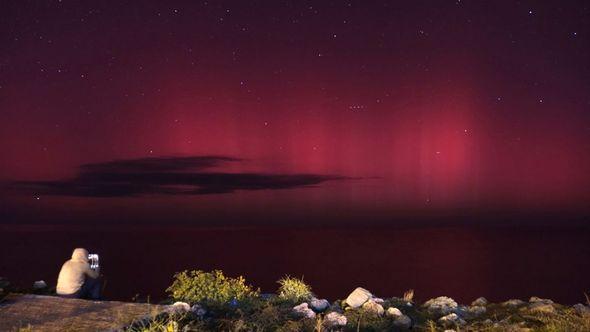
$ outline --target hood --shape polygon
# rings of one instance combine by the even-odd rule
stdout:
[[[88,252],[86,249],[82,248],[77,248],[73,251],[71,260],[79,261],[88,262]]]

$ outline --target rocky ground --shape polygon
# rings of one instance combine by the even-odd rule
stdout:
[[[122,329],[130,331],[322,331],[463,331],[590,331],[590,299],[586,299],[586,304],[579,303],[572,306],[558,304],[549,299],[532,297],[527,301],[512,299],[498,303],[491,303],[481,296],[468,305],[459,304],[451,298],[443,296],[421,302],[414,300],[413,291],[408,291],[403,297],[381,298],[358,286],[345,299],[332,302],[311,296],[305,300],[293,301],[286,300],[275,294],[262,294],[243,301],[231,301],[222,305],[212,306],[202,303],[177,302],[172,305],[164,306],[160,314],[137,320]],[[6,294],[6,281],[0,280],[0,295]],[[36,292],[45,289],[46,285],[36,284],[32,290]],[[91,301],[87,301],[91,312]],[[11,310],[9,306],[3,310]]]
[[[374,296],[369,290],[358,287],[345,299],[331,303],[324,299],[313,298],[307,301],[290,306],[279,302],[271,295],[265,297],[266,304],[257,309],[247,308],[235,308],[248,314],[236,315],[223,311],[211,311],[198,304],[191,305],[179,302],[173,306],[177,320],[171,319],[179,331],[194,331],[223,330],[242,331],[401,331],[405,330],[426,331],[590,331],[590,306],[582,304],[564,306],[547,299],[532,297],[527,301],[513,299],[498,303],[490,303],[483,297],[476,299],[469,305],[461,305],[452,299],[444,296],[431,299],[423,303],[413,302],[412,293],[407,293],[405,298],[392,298],[384,299]],[[139,330],[136,325],[132,330]]]

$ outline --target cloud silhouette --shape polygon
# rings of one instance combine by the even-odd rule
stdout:
[[[222,166],[230,162],[241,162],[241,159],[223,156],[193,156],[189,157],[172,157],[144,158],[125,160],[116,160],[107,162],[79,165],[79,172],[74,178],[68,179],[44,181],[20,181],[12,183],[14,188],[39,195],[47,195],[89,197],[127,197],[153,194],[168,195],[196,195],[230,193],[239,190],[272,190],[314,186],[326,181],[347,179],[346,177],[331,175],[309,174],[232,173],[208,171],[208,169]]]

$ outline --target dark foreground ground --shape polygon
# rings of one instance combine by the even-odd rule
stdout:
[[[54,287],[60,266],[69,257],[73,247],[82,246],[101,255],[102,271],[107,279],[105,298],[116,300],[129,300],[139,293],[143,297],[150,295],[152,303],[163,298],[175,272],[187,269],[221,269],[229,276],[243,275],[250,284],[260,287],[263,292],[274,292],[277,287],[276,280],[287,274],[304,278],[318,295],[330,299],[342,298],[357,286],[363,286],[382,296],[398,296],[411,287],[415,289],[417,298],[423,300],[444,294],[466,303],[482,295],[495,303],[511,298],[545,297],[567,305],[585,301],[583,291],[588,292],[590,271],[590,231],[583,229],[562,230],[531,228],[512,229],[490,228],[364,229],[200,229],[175,227],[161,228],[119,227],[104,228],[52,226],[0,226],[2,245],[0,252],[0,276],[7,278],[16,286],[29,287],[36,280],[43,280]]]
[[[77,299],[66,299],[50,296],[12,294],[0,301],[0,331],[38,331],[42,332],[85,331],[113,331],[121,329],[133,322],[146,317],[153,317],[164,310],[164,306],[135,303],[86,301]]]

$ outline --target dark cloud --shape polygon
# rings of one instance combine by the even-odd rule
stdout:
[[[331,180],[346,179],[340,176],[312,174],[277,174],[255,173],[230,173],[205,170],[225,165],[230,162],[239,162],[243,160],[224,156],[193,156],[185,157],[145,158],[126,160],[118,160],[100,163],[84,164],[79,167],[79,172],[76,177],[69,179],[45,181],[20,181],[12,183],[14,188],[39,195],[54,195],[88,197],[115,197],[136,196],[152,194],[175,195],[195,195],[229,193],[239,190],[265,190],[284,189],[313,186]]]

